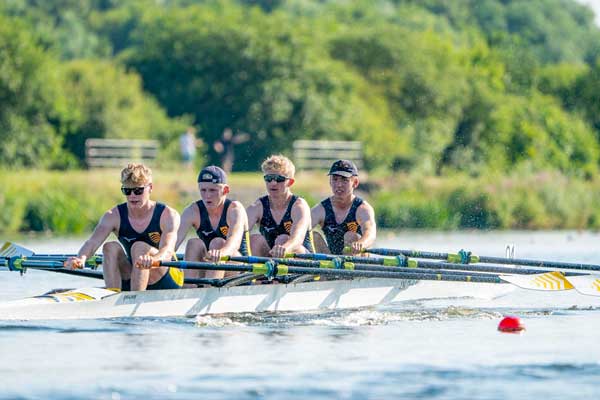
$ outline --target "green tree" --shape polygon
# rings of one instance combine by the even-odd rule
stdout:
[[[64,64],[64,76],[63,89],[69,103],[68,112],[58,124],[66,139],[66,147],[82,161],[84,157],[84,143],[87,138],[148,138],[159,139],[164,146],[176,140],[189,122],[185,120],[172,120],[167,117],[166,113],[152,97],[143,92],[140,77],[134,73],[127,73],[122,66],[106,61],[89,61],[79,60]]]
[[[575,102],[577,109],[581,111],[585,116],[588,122],[595,128],[597,138],[600,142],[600,57],[597,62],[591,67],[587,73],[581,75],[574,83],[573,91],[576,95],[573,100]]]
[[[0,147],[0,164],[4,167],[44,167],[64,165],[69,160],[63,158],[61,148],[62,141],[56,132],[51,121],[56,119],[64,108],[64,98],[60,92],[56,73],[57,63],[38,44],[36,37],[31,34],[27,25],[17,19],[0,16],[0,139],[2,143]]]
[[[225,128],[251,133],[252,140],[244,146],[245,152],[236,157],[238,169],[255,169],[260,160],[271,152],[289,151],[295,138],[327,138],[348,139],[372,136],[375,131],[388,138],[394,126],[384,119],[387,112],[385,103],[374,101],[372,105],[358,97],[364,83],[360,78],[329,58],[323,47],[318,46],[319,36],[313,32],[315,27],[297,20],[293,24],[289,16],[279,13],[267,15],[258,9],[247,10],[230,4],[227,8],[211,7],[193,7],[145,16],[144,21],[134,35],[137,44],[127,56],[127,63],[142,75],[146,89],[155,95],[172,115],[193,114],[202,130],[206,142],[211,143],[219,138]],[[376,153],[371,147],[368,154]],[[384,158],[378,149],[378,157]]]

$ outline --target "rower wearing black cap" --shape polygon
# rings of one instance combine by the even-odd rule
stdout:
[[[222,256],[230,256],[249,255],[248,219],[244,208],[240,202],[227,199],[227,195],[230,191],[226,174],[219,166],[208,166],[201,170],[198,176],[198,183],[201,199],[189,205],[183,212],[180,226],[178,231],[176,248],[178,248],[185,239],[190,227],[195,228],[198,238],[188,239],[185,250],[185,260],[194,261],[201,261],[205,260],[219,262]],[[225,275],[224,271],[208,271],[186,270],[186,278],[196,278],[200,277],[213,278],[221,278]]]
[[[349,247],[353,254],[358,254],[364,249],[369,247],[374,243],[376,236],[376,225],[373,208],[369,203],[355,195],[354,190],[359,186],[358,170],[355,164],[349,160],[337,160],[332,165],[328,174],[332,195],[312,208],[311,212],[312,226],[320,225],[326,240],[326,244],[318,234],[314,233],[315,244],[318,252],[337,254],[342,254],[345,247]]]

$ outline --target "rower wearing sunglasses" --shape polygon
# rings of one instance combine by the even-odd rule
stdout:
[[[320,253],[342,254],[345,247],[350,247],[352,254],[359,254],[374,243],[376,235],[376,225],[373,208],[369,203],[355,195],[354,190],[359,186],[358,170],[355,164],[349,160],[337,160],[332,165],[328,174],[332,195],[312,208],[311,213],[312,227],[319,225],[322,229],[326,239],[326,243],[318,233],[314,234],[316,249]]]
[[[312,238],[310,227],[310,209],[306,201],[290,192],[294,182],[295,168],[293,164],[288,158],[281,155],[273,155],[266,159],[261,165],[268,195],[258,198],[247,210],[250,230],[258,223],[260,234],[253,234],[250,238],[252,254],[258,256],[270,256],[278,258],[290,253],[305,253],[313,251]]]
[[[230,190],[225,171],[218,166],[208,166],[201,170],[198,176],[198,183],[201,199],[191,204],[183,211],[181,224],[179,228],[176,249],[184,241],[190,228],[193,227],[196,231],[198,238],[191,238],[187,241],[185,249],[185,260],[194,261],[206,261],[219,262],[222,256],[248,256],[249,239],[247,215],[243,205],[238,201],[233,201],[226,198]],[[185,278],[222,278],[226,275],[224,271],[213,271],[185,270]]]
[[[149,199],[153,188],[151,169],[142,164],[131,163],[121,171],[121,190],[127,201],[112,208],[102,216],[93,233],[80,249],[77,256],[69,258],[66,263],[67,268],[82,268],[85,264],[86,259],[93,255],[103,243],[103,271],[106,287],[128,291],[182,288],[184,279],[183,272],[178,268],[152,267],[152,261],[170,261],[174,256],[180,217],[177,211],[161,203]],[[117,236],[118,241],[103,242],[112,232]]]

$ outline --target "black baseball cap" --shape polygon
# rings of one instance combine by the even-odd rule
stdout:
[[[222,184],[227,184],[227,178],[226,174],[224,170],[217,166],[212,165],[208,166],[201,170],[198,176],[198,183],[202,182]]]
[[[329,171],[328,175],[339,175],[345,177],[358,176],[358,171],[356,165],[352,161],[348,160],[336,160],[332,165]]]

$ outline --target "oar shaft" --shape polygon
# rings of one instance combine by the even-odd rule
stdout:
[[[306,259],[310,259],[312,255],[316,256],[315,259],[325,261],[309,261],[303,260],[298,262],[309,262],[321,264],[320,267],[332,268],[322,264],[333,262],[337,259],[337,262],[353,263],[357,269],[384,270],[390,271],[390,267],[402,267],[414,269],[424,268],[440,270],[457,271],[470,271],[486,273],[513,274],[537,274],[551,272],[551,270],[514,268],[499,265],[467,264],[443,262],[433,262],[420,260],[408,259],[404,256],[393,258],[369,257],[335,256],[322,254],[309,254],[300,255]],[[571,273],[565,273],[566,276],[584,275],[581,273]],[[281,263],[287,264],[289,259],[283,259]],[[373,265],[386,265],[383,267],[376,267]],[[299,261],[290,261],[296,263]]]
[[[183,262],[164,261],[156,262],[153,266],[160,266],[175,267],[185,269],[218,270],[245,272],[252,272],[258,275],[266,274],[272,267],[271,275],[285,275],[289,273],[298,274],[308,274],[355,278],[359,277],[372,278],[404,279],[423,280],[457,281],[468,282],[499,283],[506,283],[496,275],[477,276],[466,274],[459,275],[442,273],[418,273],[407,270],[399,270],[392,272],[366,271],[335,269],[331,269],[278,265],[267,266],[267,264],[256,264],[252,265],[234,264],[217,264],[202,262],[181,261]]]
[[[5,259],[0,261],[0,266],[7,266],[11,270],[21,271],[24,268],[47,269],[56,269],[63,268],[63,262],[56,260],[36,260],[20,259],[16,259],[11,262]]]
[[[326,269],[340,269],[362,271],[393,272],[398,272],[409,271],[413,273],[433,273],[430,268],[434,268],[446,274],[457,275],[484,276],[488,275],[478,271],[473,273],[462,271],[454,264],[444,264],[452,267],[445,271],[441,263],[430,263],[432,266],[422,265],[426,268],[420,268],[415,264],[410,266],[410,269],[399,267],[395,267],[356,263],[348,261],[325,260],[321,261],[305,260],[297,260],[286,258],[274,258],[250,256],[228,256],[226,261],[250,263],[265,263],[271,261],[280,264],[292,266]],[[501,271],[506,268],[500,267]],[[494,271],[482,271],[485,272],[496,272]]]
[[[492,263],[529,266],[544,268],[557,268],[592,271],[600,271],[600,265],[595,264],[575,263],[552,261],[524,259],[485,256],[469,255],[466,263],[474,263],[478,262],[485,263]],[[461,254],[441,253],[413,250],[390,249],[378,248],[373,249],[368,249],[369,253],[387,256],[395,256],[402,255],[407,257],[446,260],[452,263],[461,263]]]
[[[79,276],[87,277],[92,278],[103,279],[103,273],[100,271],[91,270],[87,269],[81,269],[73,270],[62,268],[52,268],[47,270],[64,274]]]
[[[507,274],[532,275],[542,273],[553,272],[553,270],[536,269],[516,268],[507,267],[495,265],[484,265],[480,264],[476,265],[470,264],[459,264],[444,262],[432,262],[417,260],[409,260],[415,262],[414,265],[427,268],[463,271],[471,271],[492,273]],[[581,273],[570,272],[563,275],[568,276],[586,275],[587,274]]]

